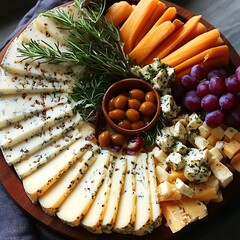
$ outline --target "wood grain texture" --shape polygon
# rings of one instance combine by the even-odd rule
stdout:
[[[122,235],[114,233],[110,235],[95,235],[90,233],[81,227],[72,228],[62,223],[59,219],[51,217],[44,213],[40,206],[32,204],[28,197],[27,197],[25,193],[21,182],[18,178],[13,169],[8,166],[5,161],[1,153],[0,158],[0,180],[4,186],[6,190],[11,197],[21,208],[25,212],[31,216],[42,224],[46,227],[66,237],[83,240],[107,239],[108,240],[114,239],[119,240],[123,238],[127,240],[134,239],[140,239],[138,237],[130,235]],[[201,225],[201,223],[209,221],[208,218],[198,221],[190,225],[178,233],[173,235],[169,229],[165,227],[164,221],[161,226],[154,231],[153,234],[149,234],[140,238],[143,239],[163,240],[168,239],[179,238],[191,229],[196,228]],[[224,206],[233,193],[239,186],[240,178],[239,174],[235,173],[234,180],[223,192],[224,194],[224,202],[218,204],[216,203],[208,205],[209,215],[211,215]],[[240,58],[236,52],[223,35],[222,37],[230,49],[230,61],[231,63],[230,68],[232,70],[240,64]],[[166,1],[162,1],[168,6],[175,6],[177,9],[179,18],[184,21],[187,20],[195,14],[173,4]],[[208,29],[212,29],[214,27],[208,23],[204,20],[201,22],[206,25]],[[1,61],[9,45],[0,53],[0,61]],[[109,0],[109,5],[111,2]]]

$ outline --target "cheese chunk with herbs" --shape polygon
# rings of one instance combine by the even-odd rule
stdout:
[[[169,154],[165,161],[166,161],[167,165],[168,165],[174,169],[176,171],[183,169],[186,164],[186,161],[185,160],[181,154],[176,152],[173,152]]]
[[[127,165],[125,156],[120,156],[115,160],[115,164],[112,176],[112,181],[111,190],[107,206],[102,223],[102,231],[106,233],[111,233],[112,230],[116,222],[117,213],[118,213],[120,197],[124,182],[125,182],[126,168]]]
[[[11,125],[11,124],[26,118],[37,113],[51,108],[60,104],[66,103],[68,100],[67,94],[61,93],[50,93],[52,94],[44,93],[39,94],[22,94],[8,95],[4,95],[0,96],[0,128],[6,127]]]
[[[189,122],[187,126],[187,130],[190,131],[197,130],[203,123],[202,121],[196,113],[194,113],[190,115],[189,118]]]
[[[88,144],[85,140],[80,139],[74,143],[67,148],[50,161],[45,164],[35,172],[23,179],[23,185],[26,192],[30,199],[34,202],[61,177],[66,170],[69,169],[72,164],[77,160],[87,151]]]
[[[97,151],[101,151],[100,150],[96,145],[91,149],[89,150],[70,167],[56,183],[52,186],[39,198],[39,202],[41,206],[47,214],[54,215],[60,206],[66,198],[69,195],[76,185],[81,179],[85,173],[95,161],[98,155]]]
[[[161,98],[161,107],[162,113],[164,118],[168,119],[175,118],[177,115],[179,111],[179,109],[177,105],[172,96],[173,95],[166,95],[162,97]]]
[[[8,127],[4,128],[0,132],[0,140],[2,148],[4,148],[12,146],[22,141],[38,134],[45,129],[51,127],[55,124],[67,118],[70,118],[73,114],[71,106],[68,104],[63,104],[65,105],[60,105],[42,112],[33,116],[28,117],[26,120],[23,120],[12,125]]]
[[[161,135],[157,136],[156,143],[164,152],[166,152],[174,145],[175,141],[175,139],[173,135],[173,129],[170,127],[165,127],[163,130],[162,128]]]
[[[117,232],[130,233],[134,230],[133,229],[135,223],[136,215],[136,181],[135,177],[136,171],[136,156],[126,156],[127,166],[125,178],[124,183],[124,185],[122,189],[120,199],[119,206],[115,223],[113,230]]]
[[[171,183],[167,181],[165,181],[160,184],[159,184],[157,189],[158,191],[158,197],[160,202],[167,201],[179,200],[181,198],[181,194],[177,187],[176,187],[174,183]]]
[[[108,151],[102,151],[98,157],[95,162],[90,168],[84,175],[83,177],[60,207],[58,213],[57,211],[57,216],[64,222],[71,226],[78,226],[81,222],[87,213],[96,196],[99,189],[103,183],[106,176],[111,156]]]
[[[181,194],[182,194],[190,198],[192,198],[194,195],[194,190],[191,188],[181,180],[182,179],[177,178],[175,184],[176,188],[177,187]]]

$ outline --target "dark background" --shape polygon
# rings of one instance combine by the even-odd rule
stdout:
[[[227,38],[240,55],[240,0],[176,0],[171,2],[173,2],[197,14],[201,14],[204,19],[220,30],[223,35]],[[210,217],[196,228],[191,231],[185,231],[183,236],[178,237],[179,240],[227,240],[240,240],[240,189],[237,192],[233,194],[229,202],[218,212],[214,216]],[[50,232],[38,224],[32,219],[24,215],[21,211],[6,194],[3,187],[0,182],[0,240],[28,240],[32,239],[55,240],[60,240],[64,239]],[[0,0],[1,5],[0,10],[0,47],[10,34],[15,28],[18,22],[22,17],[31,7],[35,5],[36,0],[26,0],[22,1],[18,0]],[[147,235],[146,239],[151,239],[151,235]]]

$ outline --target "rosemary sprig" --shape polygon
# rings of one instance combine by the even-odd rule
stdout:
[[[87,71],[92,72],[96,71],[100,74],[122,77],[131,76],[129,56],[125,54],[123,49],[124,45],[121,40],[120,31],[111,23],[106,20],[103,14],[105,7],[105,0],[103,3],[97,2],[92,2],[86,3],[85,0],[75,0],[75,5],[78,10],[77,16],[69,12],[65,12],[61,9],[57,9],[53,11],[43,13],[44,16],[54,19],[63,25],[65,30],[69,30],[70,36],[65,40],[68,50],[66,51],[61,51],[57,42],[54,46],[52,46],[43,41],[40,42],[32,41],[27,45],[23,44],[23,49],[18,49],[23,60],[29,59],[38,60],[45,59],[45,62],[55,63],[70,62],[87,66]],[[83,5],[87,5],[84,8]]]

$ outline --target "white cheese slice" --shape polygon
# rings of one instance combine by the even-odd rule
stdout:
[[[30,59],[22,61],[23,58],[20,57],[20,52],[19,54],[18,48],[22,49],[23,48],[22,43],[17,37],[12,43],[8,49],[8,50],[2,62],[2,68],[6,71],[23,75],[24,75],[49,78],[54,79],[60,81],[70,81],[74,78],[75,80],[75,74],[73,73],[69,67],[69,63],[54,64],[44,63],[40,64],[40,62],[38,61],[32,61],[32,59]]]
[[[103,183],[107,172],[110,159],[110,153],[107,151],[101,153],[98,157],[95,162],[85,174],[83,177],[60,207],[58,213],[57,211],[57,216],[64,222],[72,226],[78,226],[88,211],[95,198],[98,191],[100,187]]]
[[[60,105],[54,108],[49,109],[46,111],[44,111],[33,116],[28,117],[27,120],[23,120],[12,125],[8,127],[4,128],[0,132],[0,141],[2,148],[4,148],[12,146],[39,133],[48,127],[50,127],[64,119],[67,118],[71,117],[73,115],[71,106],[68,104],[64,104],[66,105]]]
[[[161,225],[161,211],[158,198],[157,186],[156,177],[155,166],[153,156],[149,154],[148,157],[148,169],[149,181],[151,197],[151,203],[153,222],[153,227],[155,228]]]
[[[137,159],[136,174],[136,191],[137,195],[136,212],[136,218],[133,235],[134,234],[139,235],[143,235],[148,233],[152,231],[153,215],[152,217],[151,201],[150,190],[148,180],[147,159],[147,155],[144,153],[140,153],[142,154],[139,154]]]
[[[76,115],[69,119],[67,119],[52,127],[50,127],[43,131],[39,134],[31,138],[21,142],[16,145],[12,147],[6,148],[3,153],[6,161],[9,165],[15,164],[20,161],[28,157],[33,154],[37,151],[47,146],[60,137],[65,135],[68,132],[83,123],[82,119],[79,114],[76,114]]]
[[[60,179],[52,186],[39,198],[39,202],[41,206],[44,210],[47,213],[54,216],[59,207],[81,179],[82,177],[89,168],[94,162],[99,154],[96,152],[100,150],[95,144],[92,149],[87,151],[84,155],[73,164],[68,171],[66,171]]]
[[[113,229],[113,230],[117,232],[132,233],[135,222],[136,216],[136,180],[135,176],[136,170],[136,157],[134,156],[126,156],[127,164],[127,169],[125,177],[124,185],[121,192],[121,196],[119,204],[119,207],[116,219],[115,225]]]
[[[51,144],[42,149],[25,159],[18,163],[14,165],[15,170],[19,177],[20,178],[22,179],[26,177],[34,172],[57,155],[71,144],[80,138],[81,138],[81,134],[80,134],[78,129],[74,129],[76,130],[71,131],[67,134]]]
[[[26,94],[6,95],[0,96],[0,128],[6,127],[11,125],[11,124],[26,118],[29,116],[41,111],[46,110],[57,105],[65,103],[68,101],[68,96],[64,93],[43,93],[41,94]]]
[[[102,186],[100,188],[95,199],[87,213],[81,223],[86,229],[96,234],[98,234],[102,233],[102,229],[101,224],[105,214],[107,207],[107,205],[109,198],[111,190],[112,178],[113,169],[114,165],[112,161],[109,166],[107,175]]]
[[[1,68],[0,69],[0,94],[4,95],[8,94],[25,93],[43,93],[54,92],[58,91],[65,92],[72,87],[72,82],[66,81],[61,82],[52,80],[50,79],[45,79],[40,77],[28,76],[24,76],[17,74],[15,74],[5,71]]]
[[[74,143],[67,148],[50,161],[45,164],[40,168],[36,171],[27,177],[23,179],[23,185],[26,192],[30,199],[34,202],[50,187],[54,184],[71,165],[85,153],[87,149],[86,146],[86,141],[82,141],[82,139],[80,139]]]
[[[181,179],[177,178],[175,184],[176,188],[177,187],[181,194],[182,194],[190,198],[193,198],[195,191],[194,193],[194,189],[193,189],[183,182]]]
[[[115,164],[112,177],[112,183],[111,190],[109,198],[107,205],[107,207],[102,223],[102,231],[106,233],[111,233],[113,227],[114,227],[119,207],[119,203],[121,191],[124,183],[126,171],[126,160],[125,156],[120,156],[115,160]]]

